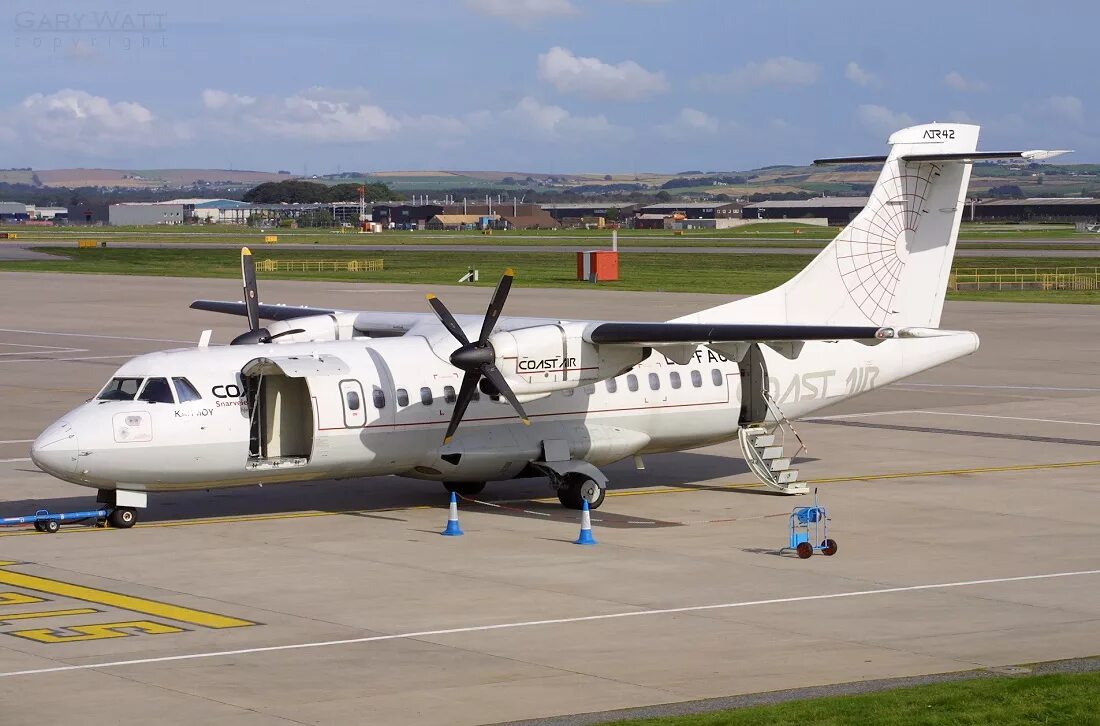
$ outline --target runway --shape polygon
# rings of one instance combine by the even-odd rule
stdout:
[[[593,518],[599,547],[574,547],[578,518],[560,508],[541,479],[492,484],[481,497],[500,508],[462,503],[463,538],[440,537],[447,502],[437,484],[392,478],[161,495],[133,530],[73,528],[56,535],[0,530],[0,691],[7,723],[41,722],[44,703],[55,718],[91,715],[121,723],[296,723],[479,724],[609,710],[765,691],[1090,656],[1100,653],[1100,559],[1096,550],[1100,455],[1099,314],[1093,306],[948,302],[943,327],[973,329],[983,337],[979,353],[797,423],[808,449],[799,465],[829,508],[839,554],[802,560],[779,556],[791,507],[805,502],[766,494],[753,484],[734,444],[647,458],[644,472],[625,462],[606,468],[614,489]],[[27,461],[29,440],[64,411],[88,398],[128,356],[193,342],[209,326],[220,343],[239,332],[239,320],[186,309],[198,297],[238,299],[236,281],[0,273],[0,469],[3,515],[87,507],[95,493],[53,480]],[[719,295],[525,289],[519,285],[508,302],[512,314],[662,320],[718,302]],[[265,302],[423,311],[424,286],[260,281]],[[487,290],[455,287],[444,292],[455,312],[483,311]]]

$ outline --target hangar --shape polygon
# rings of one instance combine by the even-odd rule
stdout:
[[[750,220],[761,219],[777,220],[788,219],[825,218],[830,225],[843,225],[851,221],[867,204],[869,197],[819,197],[803,200],[770,200],[746,205],[741,211],[742,218]]]
[[[1041,198],[985,200],[971,205],[969,219],[973,221],[1004,222],[1042,222],[1046,223],[1095,222],[1100,221],[1100,199],[1079,197],[1071,198]]]

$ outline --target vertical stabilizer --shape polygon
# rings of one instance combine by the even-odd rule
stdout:
[[[687,316],[682,321],[715,322],[750,317],[755,322],[816,324],[936,327],[939,323],[972,165],[970,158],[943,159],[946,155],[975,153],[980,127],[966,124],[928,124],[901,129],[889,138],[891,149],[867,205],[807,267],[785,284],[767,293]]]

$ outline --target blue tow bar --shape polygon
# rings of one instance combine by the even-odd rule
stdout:
[[[62,523],[75,523],[93,518],[96,522],[107,519],[109,513],[108,509],[101,509],[75,512],[59,513],[52,513],[42,508],[31,515],[16,517],[6,517],[0,518],[0,526],[14,526],[28,524],[33,524],[40,532],[55,533],[59,530]]]

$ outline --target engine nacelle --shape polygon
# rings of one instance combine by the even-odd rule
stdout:
[[[354,338],[356,313],[348,312],[309,316],[273,322],[265,326],[273,337],[291,330],[302,330],[303,332],[282,335],[273,339],[273,343],[294,343],[344,340]]]
[[[518,396],[541,394],[572,388],[620,375],[642,361],[648,354],[648,350],[640,347],[592,344],[581,338],[587,323],[560,323],[495,333],[490,339],[496,354],[496,365]]]

